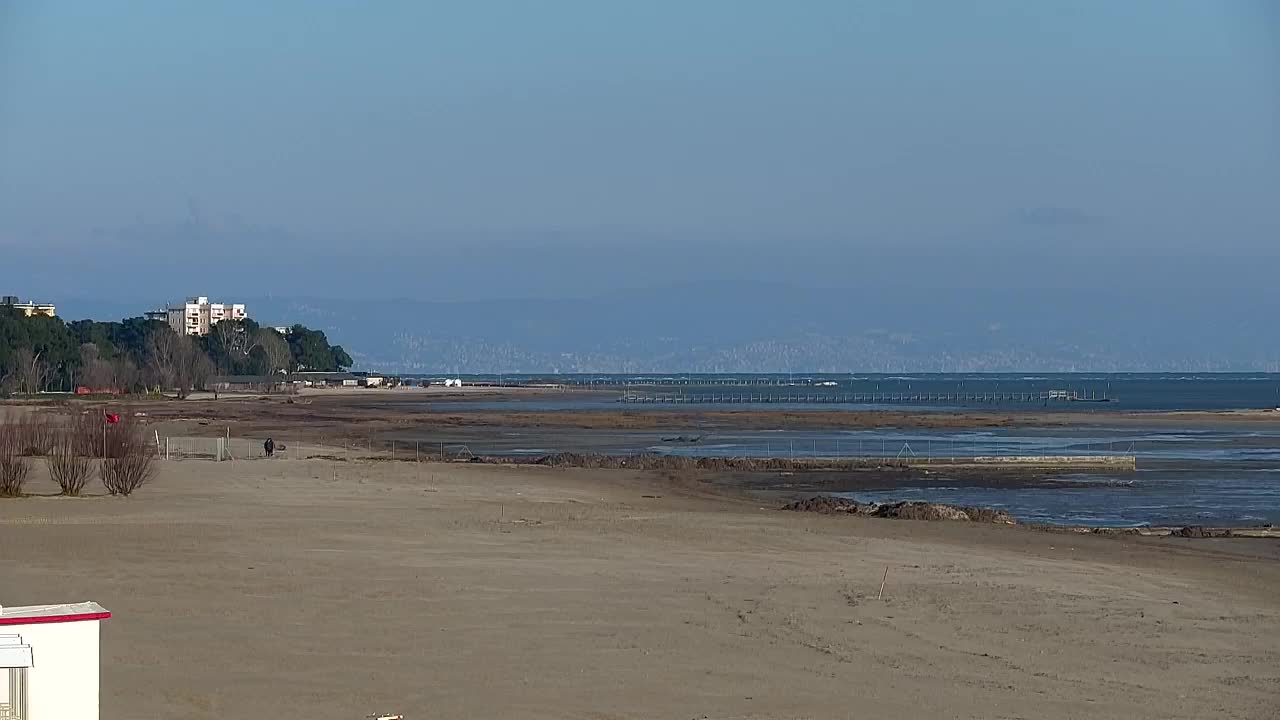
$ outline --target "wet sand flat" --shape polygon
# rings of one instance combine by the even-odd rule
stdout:
[[[641,430],[672,434],[740,430],[811,429],[850,430],[884,428],[931,429],[1134,427],[1280,427],[1280,412],[1265,410],[1206,412],[1130,411],[1046,411],[1034,409],[870,409],[853,406],[836,409],[693,408],[632,407],[569,409],[529,409],[526,399],[598,396],[599,392],[538,389],[479,388],[469,392],[446,388],[400,388],[392,390],[349,389],[312,391],[299,396],[222,394],[217,401],[202,396],[184,401],[93,401],[87,405],[125,406],[166,424],[176,432],[198,433],[202,424],[228,429],[233,434],[278,433],[305,429],[310,436],[361,438],[391,433],[431,434],[481,432],[509,429],[536,431],[622,431]],[[478,397],[492,402],[478,409],[470,403]]]

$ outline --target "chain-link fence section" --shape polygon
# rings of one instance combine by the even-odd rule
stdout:
[[[252,438],[222,437],[187,437],[169,436],[158,439],[160,456],[167,460],[181,460],[192,459],[222,461],[251,460],[271,458],[288,459],[304,459],[316,457],[330,457],[335,455],[335,448],[311,443],[297,443],[275,440],[269,454],[264,440]]]
[[[268,453],[267,438],[164,436],[157,436],[157,453],[166,460],[200,460],[225,461],[276,459],[288,460],[307,459],[357,460],[362,459],[387,459],[427,461],[448,461],[469,460],[478,456],[466,443],[335,439],[331,441],[307,442],[271,437],[271,449]]]

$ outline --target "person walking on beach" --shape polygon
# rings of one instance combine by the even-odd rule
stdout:
[[[274,450],[275,448],[275,444],[272,438],[268,438],[264,443],[265,456],[269,458],[273,457]]]

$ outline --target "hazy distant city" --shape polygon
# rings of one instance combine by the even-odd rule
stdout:
[[[1280,362],[1269,326],[1270,289],[1217,293],[1218,307],[1206,308],[1193,295],[1160,297],[1158,304],[1118,303],[1104,293],[1019,290],[967,291],[928,289],[914,291],[911,303],[885,303],[894,296],[878,288],[829,290],[745,283],[708,288],[692,285],[607,293],[588,299],[540,299],[442,303],[404,300],[328,300],[235,295],[248,306],[250,318],[267,327],[299,323],[322,330],[348,350],[359,369],[406,373],[872,372],[1167,372],[1280,371]],[[140,315],[156,302],[58,300],[59,316],[107,320]]]
[[[867,372],[1278,371],[1270,334],[1241,331],[1230,322],[1210,323],[1195,316],[1195,299],[1168,298],[1164,316],[1136,306],[1095,313],[1077,302],[1046,312],[1043,319],[1000,306],[1012,303],[996,291],[982,300],[970,292],[971,305],[958,310],[945,291],[928,292],[925,306],[871,308],[875,292],[800,290],[769,292],[747,285],[741,291],[689,298],[698,288],[674,288],[603,296],[590,300],[542,300],[442,303],[263,298],[245,297],[252,318],[267,326],[300,323],[319,329],[348,349],[359,369],[409,373]],[[1235,324],[1264,326],[1266,308],[1243,299]],[[1071,322],[1071,307],[1079,308],[1094,320]],[[1060,304],[1041,298],[1035,304],[1055,308]],[[69,317],[81,317],[80,308],[71,307]]]

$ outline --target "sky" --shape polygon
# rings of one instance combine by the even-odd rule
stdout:
[[[975,282],[994,269],[1008,282],[1087,288],[1128,282],[1152,291],[1276,281],[1280,260],[1280,11],[1269,1],[912,2],[699,0],[498,2],[250,2],[0,0],[0,251],[0,284],[23,295],[156,297],[273,293],[447,300],[570,296],[704,278],[822,284]]]

